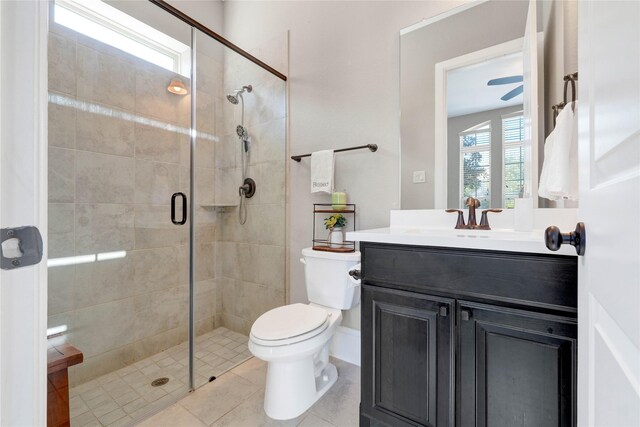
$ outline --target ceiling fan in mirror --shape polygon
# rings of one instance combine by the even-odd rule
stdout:
[[[508,84],[521,83],[523,82],[523,75],[516,75],[514,76],[510,76],[493,79],[489,80],[487,83],[488,86],[506,85]],[[507,101],[523,93],[523,85],[521,84],[509,92],[508,92],[500,98],[503,101]]]

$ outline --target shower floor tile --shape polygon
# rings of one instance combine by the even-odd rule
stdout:
[[[186,396],[188,392],[188,362],[189,356],[188,343],[185,342],[123,368],[70,389],[70,411],[72,427],[97,426],[125,426]],[[248,337],[225,328],[221,327],[197,337],[195,341],[194,384],[196,388],[206,384],[211,376],[217,377],[251,357],[247,345]],[[163,377],[170,379],[168,383],[154,388],[151,384],[152,380]]]

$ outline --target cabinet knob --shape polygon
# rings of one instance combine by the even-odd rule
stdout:
[[[468,321],[471,317],[471,311],[469,310],[461,310],[461,320],[466,321]]]
[[[447,317],[448,315],[448,310],[447,306],[441,306],[439,309],[439,315],[442,317]]]

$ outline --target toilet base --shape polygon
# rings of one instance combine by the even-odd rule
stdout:
[[[318,400],[334,385],[338,378],[337,368],[332,364],[330,362],[322,372],[321,375],[316,378],[316,389],[318,390],[317,394],[316,401]]]
[[[337,381],[338,373],[335,365],[328,363],[320,372],[318,376],[314,376],[314,363],[312,358],[306,358],[300,361],[280,363],[269,361],[268,366],[264,405],[265,412],[270,418],[278,420],[286,420],[295,418],[302,414],[324,395]]]

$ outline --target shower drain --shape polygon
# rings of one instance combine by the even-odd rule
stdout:
[[[168,383],[169,382],[169,378],[165,377],[161,377],[163,378],[158,378],[154,380],[151,382],[151,386],[156,387],[164,385]]]

